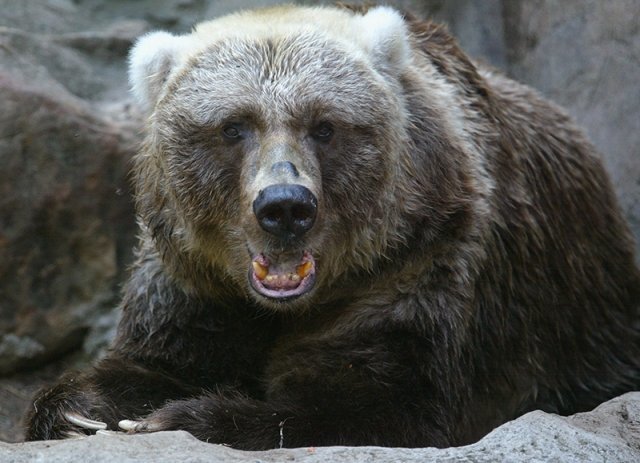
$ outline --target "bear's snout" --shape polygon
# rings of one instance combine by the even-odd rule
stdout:
[[[313,227],[315,221],[317,209],[317,200],[314,194],[307,188],[298,184],[275,184],[267,187],[260,191],[253,203],[253,211],[262,229],[281,239],[286,240],[301,237]]]

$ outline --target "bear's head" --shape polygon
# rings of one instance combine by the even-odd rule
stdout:
[[[143,229],[152,237],[163,258],[185,279],[203,291],[238,292],[274,309],[307,306],[313,301],[330,298],[335,288],[354,275],[367,275],[384,256],[388,248],[403,241],[400,211],[409,187],[397,188],[397,178],[411,168],[406,154],[408,120],[402,81],[412,60],[410,36],[402,16],[388,7],[376,7],[363,14],[335,8],[279,7],[231,15],[197,26],[190,35],[178,36],[156,31],[141,38],[131,52],[130,77],[135,96],[148,113],[147,138],[136,163],[138,209]]]

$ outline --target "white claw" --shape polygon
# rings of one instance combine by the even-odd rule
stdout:
[[[90,419],[82,416],[74,412],[66,412],[64,415],[67,420],[71,423],[80,427],[91,430],[102,430],[107,428],[106,423]]]
[[[152,422],[146,421],[122,420],[117,424],[120,428],[126,431],[133,432],[155,432],[160,430],[160,427]]]
[[[96,435],[108,435],[106,436],[121,435],[122,433],[123,432],[108,430],[101,429],[96,431]]]
[[[126,431],[136,431],[136,429],[139,424],[140,423],[132,420],[122,420],[118,422],[118,426],[122,429]]]

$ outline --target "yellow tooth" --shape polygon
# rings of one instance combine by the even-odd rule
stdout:
[[[310,272],[313,266],[312,262],[311,261],[307,261],[297,267],[296,270],[297,275],[301,278],[305,278]]]
[[[268,272],[268,268],[265,267],[259,263],[253,260],[252,264],[256,277],[260,280],[264,280],[266,276],[267,278]]]

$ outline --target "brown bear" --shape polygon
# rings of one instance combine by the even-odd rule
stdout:
[[[141,242],[122,303],[122,319],[109,355],[87,371],[66,374],[57,385],[38,394],[28,419],[27,439],[63,438],[104,428],[134,432],[183,429],[206,441],[246,449],[329,445],[450,446],[473,442],[498,425],[534,408],[566,414],[590,409],[602,401],[640,386],[640,273],[634,262],[632,240],[597,153],[564,112],[531,90],[469,60],[443,28],[388,8],[318,8],[289,6],[239,13],[199,25],[190,35],[176,36],[160,32],[142,37],[131,52],[130,73],[135,95],[148,113],[146,139],[136,160],[135,173]]]

